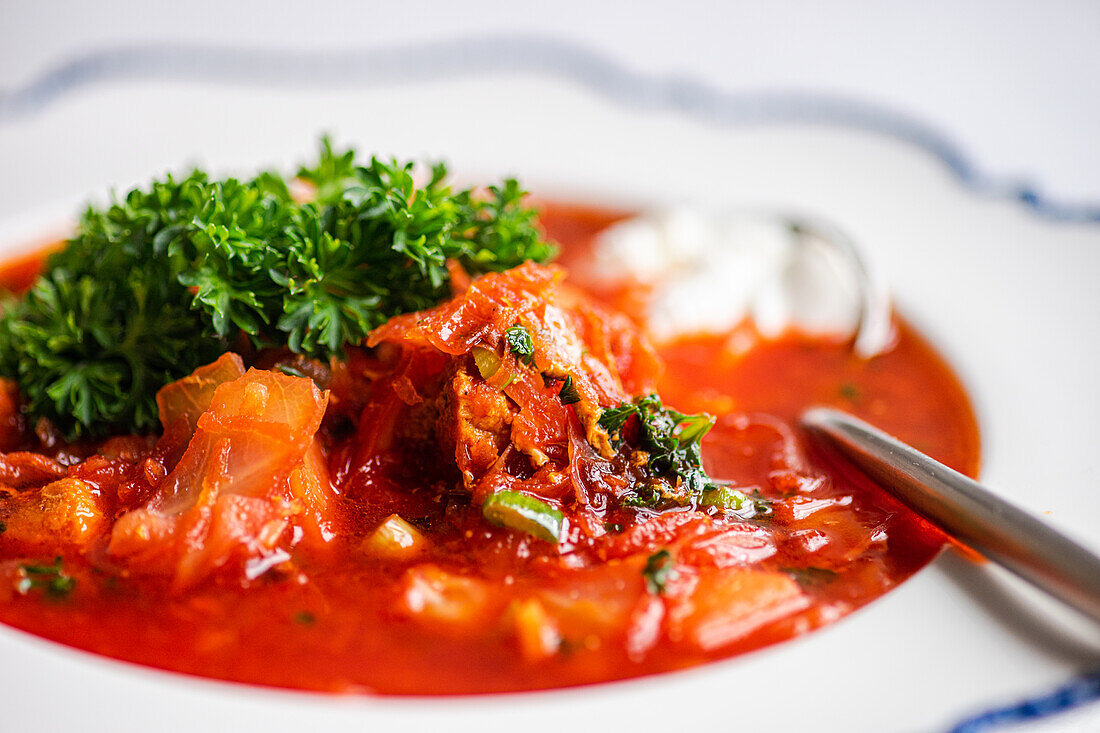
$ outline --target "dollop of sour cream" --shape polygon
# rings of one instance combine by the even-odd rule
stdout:
[[[592,263],[595,275],[612,282],[631,281],[646,284],[651,292],[645,316],[652,336],[660,342],[689,334],[727,332],[749,319],[764,337],[774,337],[791,328],[812,334],[854,337],[856,352],[869,357],[887,348],[893,336],[889,297],[883,285],[869,275],[867,265],[842,233],[825,224],[779,215],[738,212],[719,212],[683,207],[646,213],[619,223],[602,232],[595,244]]]

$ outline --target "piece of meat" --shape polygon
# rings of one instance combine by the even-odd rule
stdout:
[[[437,456],[452,456],[462,475],[462,488],[477,495],[509,487],[556,500],[571,492],[570,432],[577,430],[606,462],[618,457],[606,431],[598,425],[602,412],[652,388],[658,361],[631,321],[608,311],[563,283],[560,269],[528,263],[509,271],[479,276],[454,298],[431,309],[395,318],[369,335],[368,346],[399,348],[402,355],[374,393],[396,395],[389,403],[392,409],[364,411],[358,423],[362,444],[374,451],[391,449],[397,441],[426,446],[427,423],[432,423]],[[508,334],[518,328],[534,349],[516,353]],[[434,375],[425,371],[424,353],[444,358]],[[572,493],[584,495],[599,482],[587,481]]]
[[[616,404],[630,396],[651,391],[660,367],[655,353],[628,318],[604,309],[579,291],[561,283],[565,273],[558,268],[527,263],[506,272],[486,274],[475,279],[466,291],[434,308],[393,318],[368,336],[368,346],[391,344],[414,349],[431,349],[454,357],[469,354],[475,347],[488,348],[501,357],[501,369],[495,381],[502,384],[516,374],[516,365],[558,380],[571,375],[580,395],[603,405]],[[517,325],[527,330],[535,348],[529,363],[522,362],[507,349],[506,332]]]
[[[472,492],[477,483],[499,459],[510,441],[511,427],[517,410],[509,401],[503,391],[471,373],[468,366],[458,362],[437,400],[437,419],[435,423],[435,433],[442,446],[454,446],[454,457],[462,476],[464,488]],[[545,462],[545,454],[540,457]]]

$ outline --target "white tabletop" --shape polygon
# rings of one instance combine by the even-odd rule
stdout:
[[[805,95],[864,104],[920,124],[954,146],[981,175],[1007,187],[1024,182],[1065,204],[1100,203],[1100,53],[1100,4],[1086,0],[1051,0],[1043,3],[984,0],[934,0],[909,4],[854,0],[825,3],[794,0],[736,4],[705,0],[606,2],[575,0],[535,3],[497,1],[372,3],[348,2],[227,2],[215,0],[152,4],[138,0],[114,0],[104,3],[0,0],[0,92],[23,87],[76,56],[122,45],[186,43],[233,47],[338,51],[388,47],[415,42],[521,34],[536,35],[593,50],[627,70],[657,76],[687,77],[731,92]],[[798,112],[814,117],[804,104]]]

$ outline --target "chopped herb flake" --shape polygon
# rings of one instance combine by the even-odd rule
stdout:
[[[534,345],[532,337],[529,331],[523,325],[516,325],[507,329],[505,335],[509,350],[523,363],[529,366],[533,364]]]
[[[573,404],[578,402],[582,399],[575,386],[573,378],[570,374],[565,379],[558,394],[561,404],[566,405]]]
[[[833,581],[838,577],[838,573],[829,569],[813,566],[803,568],[785,567],[780,570],[789,574],[804,588],[816,587],[827,584]]]
[[[664,593],[668,582],[676,579],[677,573],[674,559],[667,549],[663,549],[648,558],[643,573],[647,592],[653,595],[660,595]]]
[[[290,364],[279,364],[277,367],[281,372],[289,376],[303,378],[311,378],[307,374],[297,367]]]
[[[294,614],[293,621],[298,624],[305,626],[313,626],[316,622],[316,618],[314,614],[308,611],[303,610]]]
[[[678,412],[664,406],[657,395],[651,394],[613,408],[604,409],[598,424],[611,435],[615,446],[621,446],[624,442],[648,454],[647,468],[652,477],[675,487],[676,491],[662,492],[652,487],[648,492],[635,491],[636,495],[623,502],[627,506],[657,506],[663,493],[676,498],[673,503],[681,504],[715,485],[702,467],[701,441],[714,424],[715,418],[706,414],[691,415]],[[659,495],[651,504],[652,492]]]
[[[634,489],[633,493],[623,496],[620,500],[621,505],[628,507],[639,508],[655,508],[660,502],[662,498],[662,494],[656,486],[652,485],[642,485]]]
[[[41,589],[51,598],[59,599],[68,596],[76,585],[76,580],[63,571],[62,559],[59,555],[52,565],[40,564],[24,564],[19,566],[21,576],[16,584],[16,588],[19,593],[25,595],[34,589]]]

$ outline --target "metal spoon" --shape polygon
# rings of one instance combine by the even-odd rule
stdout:
[[[814,408],[802,413],[801,424],[817,439],[836,450],[901,501],[959,541],[1006,568],[1062,602],[1100,623],[1100,557],[979,484],[849,414],[831,408]]]

